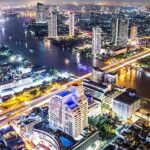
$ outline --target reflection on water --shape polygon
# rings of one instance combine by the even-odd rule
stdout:
[[[77,75],[82,75],[92,70],[89,68],[92,64],[100,67],[103,66],[103,62],[100,61],[95,59],[92,62],[91,58],[87,58],[84,54],[74,53],[65,49],[60,49],[56,47],[49,42],[40,40],[39,41],[37,37],[35,37],[33,33],[28,31],[23,27],[23,22],[28,18],[19,17],[21,18],[14,17],[10,17],[10,18],[5,20],[5,22],[1,23],[0,24],[0,43],[3,43],[9,46],[16,53],[20,54],[25,58],[29,59],[33,64],[38,64],[50,66],[54,67],[60,70],[61,71],[74,73]],[[150,76],[144,72],[132,70],[128,70],[128,71],[121,70],[119,76],[119,85],[130,88],[135,88],[139,94],[139,95],[150,98]],[[65,64],[64,59],[68,59],[70,63],[69,64]]]
[[[121,69],[119,72],[118,81],[118,85],[122,86],[123,87],[131,88],[136,89],[138,94],[143,97],[150,98],[150,70],[148,71],[141,70],[137,69],[138,70],[134,69],[129,70],[131,69],[124,70],[126,69]]]
[[[54,67],[62,71],[66,71],[74,73],[78,75],[86,74],[89,70],[79,70],[77,64],[81,63],[81,64],[89,66],[91,66],[91,59],[87,58],[85,57],[87,56],[78,53],[74,53],[74,55],[72,52],[65,49],[60,49],[53,45],[48,41],[39,40],[37,37],[35,37],[33,33],[28,31],[23,27],[23,23],[26,19],[27,18],[19,17],[21,18],[13,17],[8,18],[2,25],[1,23],[0,29],[5,28],[4,32],[0,32],[0,43],[2,43],[6,44],[16,53],[20,54],[25,58],[29,59],[33,64],[38,64],[50,66]],[[65,64],[64,60],[67,59],[71,62],[69,64]]]

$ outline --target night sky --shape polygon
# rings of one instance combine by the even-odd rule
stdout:
[[[111,2],[111,3],[114,2],[112,3],[117,2],[115,3],[120,2],[129,2],[127,3],[135,2],[139,4],[143,2],[150,3],[150,0],[82,0],[82,3],[90,3],[94,4],[95,3],[97,4]],[[16,5],[27,4],[28,2],[28,5],[31,1],[31,0],[0,0],[0,4],[2,7],[3,3],[5,5]],[[81,0],[32,0],[32,3],[33,2],[37,3],[36,2],[53,3],[57,3],[57,1],[60,5],[60,2],[65,3],[75,3],[73,4],[81,3]]]

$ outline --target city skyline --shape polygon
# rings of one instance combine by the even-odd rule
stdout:
[[[79,0],[74,1],[65,0],[60,3],[61,0],[43,0],[15,0],[10,3],[6,0],[5,7],[0,7],[0,125],[0,149],[4,150],[46,150],[97,150],[136,149],[138,150],[150,148],[150,69],[150,5],[140,1],[140,3],[134,1],[133,5],[118,1],[103,3],[97,0],[92,1],[90,0],[79,2]]]
[[[44,3],[47,4],[60,4],[60,2],[63,4],[76,4],[74,5],[81,4],[96,4],[100,5],[107,4],[105,5],[109,4],[108,5],[114,4],[112,5],[119,5],[121,4],[126,5],[124,4],[129,5],[127,4],[131,5],[129,4],[136,5],[143,5],[150,4],[150,1],[148,0],[131,0],[133,1],[125,0],[91,0],[93,1],[89,0],[82,0],[84,1],[76,0],[55,0],[57,1],[53,0],[31,0],[33,1],[27,0],[8,0],[4,1],[0,0],[0,4],[3,5],[16,5],[14,6],[18,5],[22,5],[26,4],[30,5],[35,4],[38,2]]]

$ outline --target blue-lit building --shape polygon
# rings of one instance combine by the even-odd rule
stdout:
[[[72,87],[70,91],[65,91],[58,94],[52,97],[49,104],[49,118],[50,126],[55,130],[59,129],[60,130],[64,132],[73,137],[77,137],[82,132],[84,128],[88,126],[88,102],[86,96],[84,95],[84,91],[82,86],[76,86]]]
[[[99,135],[99,131],[94,127],[88,125],[88,101],[85,95],[84,94],[83,86],[81,85],[73,86],[65,91],[61,92],[50,98],[49,105],[49,120],[46,120],[41,122],[33,126],[32,142],[39,148],[40,147],[46,147],[47,149],[54,150],[84,150],[90,147],[93,143],[97,142]]]

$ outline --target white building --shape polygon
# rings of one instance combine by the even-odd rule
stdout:
[[[125,120],[130,119],[140,107],[140,99],[139,97],[134,94],[136,93],[125,91],[127,92],[124,92],[115,97],[113,100],[112,110],[116,113],[119,118]]]
[[[37,3],[36,14],[36,23],[46,23],[47,20],[46,15],[47,17],[45,7],[42,3]]]
[[[138,28],[136,25],[132,25],[130,31],[130,39],[131,39],[133,40],[137,38],[137,34]]]
[[[96,117],[100,115],[101,113],[101,102],[95,101],[93,101],[90,105],[89,103],[88,111],[89,109],[88,113],[88,117]]]
[[[118,74],[116,73],[105,73],[104,78],[104,83],[108,83],[115,86],[117,84],[118,78]]]
[[[54,8],[53,10],[49,12],[48,23],[48,37],[51,38],[57,38],[58,37],[57,24],[57,17],[58,13]]]
[[[54,96],[50,99],[49,106],[49,119],[50,125],[53,130],[57,130],[58,129],[62,131],[75,138],[76,137],[82,132],[84,128],[88,126],[88,102],[84,93],[83,87],[80,85],[81,86],[76,86],[71,88],[71,91],[65,91],[58,94]]]
[[[102,33],[101,28],[97,27],[95,28],[93,28],[92,31],[93,35],[92,36],[92,54],[94,55],[101,54],[101,31]]]
[[[103,84],[94,82],[91,80],[85,79],[83,82],[84,89],[86,94],[91,96],[94,100],[101,101],[103,98],[104,94],[106,94],[106,93],[111,91],[112,89],[112,88],[111,84]]]
[[[13,80],[9,82],[1,83],[0,86],[0,91],[12,88],[22,86],[28,84],[33,82],[31,81],[33,81],[31,77],[24,77],[22,78],[21,78],[17,80]]]
[[[70,13],[69,16],[69,36],[74,36],[75,34],[75,20],[74,13]]]

